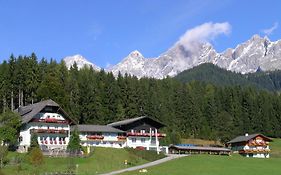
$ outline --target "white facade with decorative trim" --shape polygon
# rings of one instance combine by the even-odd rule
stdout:
[[[19,135],[19,139],[18,152],[27,152],[30,146],[32,134],[36,134],[39,145],[42,150],[66,150],[69,141],[70,135],[70,125],[71,121],[65,112],[60,108],[58,104],[51,100],[48,100],[19,108],[17,111],[22,117],[22,124],[21,129]]]

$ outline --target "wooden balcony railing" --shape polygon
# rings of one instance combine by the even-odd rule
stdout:
[[[239,153],[266,153],[270,152],[270,149],[247,149],[243,150],[240,150]]]
[[[257,142],[256,140],[252,140],[248,142],[248,145],[251,146],[266,146],[270,143],[263,141],[261,141]]]
[[[36,122],[49,123],[56,123],[62,124],[66,124],[70,123],[66,120],[62,120],[53,118],[48,118],[44,119],[33,119],[32,122]]]
[[[56,129],[31,129],[30,132],[33,133],[37,133],[38,134],[42,133],[53,134],[63,134],[67,135],[68,134],[68,130],[66,130],[60,129],[62,130]]]
[[[100,140],[104,139],[104,136],[98,135],[90,135],[86,136],[87,139],[92,140]]]
[[[117,139],[121,141],[126,141],[127,137],[128,136],[117,136]]]

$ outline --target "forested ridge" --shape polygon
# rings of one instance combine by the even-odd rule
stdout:
[[[47,61],[44,59],[38,59],[34,53],[30,56],[11,56],[8,61],[4,61],[0,66],[0,110],[3,111],[10,109],[14,109],[19,106],[26,105],[46,99],[52,99],[62,106],[62,107],[77,123],[84,124],[105,124],[123,119],[136,117],[146,115],[156,119],[162,122],[167,126],[164,130],[168,135],[166,139],[167,143],[171,143],[176,136],[180,136],[186,138],[199,138],[220,140],[224,142],[240,134],[259,132],[272,137],[281,137],[281,98],[278,93],[261,90],[257,90],[253,87],[231,86],[216,86],[209,83],[204,83],[197,81],[191,81],[187,83],[183,83],[173,78],[168,78],[161,80],[146,78],[137,79],[136,77],[127,75],[115,78],[112,73],[107,73],[104,71],[97,72],[90,68],[85,68],[78,70],[76,64],[69,71],[62,60],[59,64],[54,60]]]
[[[180,81],[186,83],[195,80],[208,83],[211,83],[217,86],[236,86],[238,85],[244,87],[255,87],[256,89],[260,89],[272,91],[277,91],[281,90],[281,71],[279,70],[267,72],[259,71],[254,73],[244,74],[228,71],[219,67],[216,65],[209,63],[205,63],[198,66],[184,71],[178,74],[175,78]]]

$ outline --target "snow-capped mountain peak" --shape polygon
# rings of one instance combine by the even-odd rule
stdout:
[[[68,56],[63,59],[66,64],[67,68],[70,69],[70,67],[74,65],[75,62],[77,64],[77,68],[80,69],[84,67],[85,66],[90,66],[95,70],[99,71],[101,68],[97,66],[89,61],[84,57],[82,55],[76,54],[77,55],[69,56]]]
[[[134,58],[143,57],[143,55],[137,50],[132,51],[129,55],[129,56]]]
[[[196,66],[203,63],[212,63],[217,65],[222,68],[232,71],[243,73],[255,72],[258,70],[267,71],[281,69],[281,40],[277,41],[271,42],[268,37],[262,37],[258,35],[254,35],[248,40],[238,45],[233,49],[229,48],[219,54],[210,43],[204,42],[192,42],[192,45],[188,45],[188,47],[182,43],[177,42],[169,49],[165,52],[154,58],[146,58],[137,50],[133,51],[120,62],[105,71],[111,71],[116,77],[119,72],[124,75],[125,73],[136,76],[139,78],[144,77],[151,77],[161,79],[170,76],[172,77],[185,70]],[[68,65],[72,65],[75,61],[79,65],[88,65],[92,64],[80,55],[75,55],[70,58],[66,56],[65,60]]]
[[[145,69],[144,71],[145,65],[144,67],[146,60],[143,56],[139,51],[135,50],[136,51],[133,51],[119,63],[113,66],[106,71],[112,71],[114,75],[117,76],[119,72],[122,74],[128,73],[129,74],[134,75],[140,78],[140,77],[145,76]]]

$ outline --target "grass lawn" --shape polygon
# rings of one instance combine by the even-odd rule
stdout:
[[[246,158],[236,154],[229,156],[203,155],[194,155],[174,160],[149,168],[147,173],[139,173],[138,171],[126,173],[122,175],[135,175],[139,174],[154,175],[268,175],[266,174],[274,175],[281,174],[281,139],[274,139],[270,145],[271,151],[271,158],[267,159],[250,158]],[[2,171],[7,175],[27,175],[36,173],[38,174],[44,172],[59,172],[66,171],[70,165],[75,167],[78,163],[78,171],[79,175],[98,174],[141,164],[146,163],[153,158],[158,157],[148,153],[144,156],[140,153],[135,153],[135,150],[104,148],[99,148],[97,147],[94,152],[93,156],[86,158],[51,158],[45,157],[45,161],[43,165],[39,167],[33,167],[28,163],[27,154],[9,153],[9,158],[15,157],[15,155],[19,155],[24,160],[19,171],[17,166],[7,166]],[[124,160],[128,160],[129,165],[124,165]],[[143,158],[140,157],[147,157]]]
[[[273,158],[281,158],[281,139],[273,139],[273,142],[270,143],[270,147],[271,151],[270,156]]]
[[[249,158],[243,157],[237,154],[233,154],[232,156],[203,155],[193,155],[168,162],[146,169],[149,171],[146,173],[139,173],[138,171],[126,173],[122,175],[135,175],[139,174],[154,175],[268,175],[266,174],[275,175],[281,175],[281,139],[273,139],[273,142],[270,143],[271,153],[271,158],[267,159]]]
[[[45,157],[44,164],[39,167],[35,167],[29,164],[27,159],[28,159],[26,154],[18,154],[24,159],[24,163],[22,163],[20,171],[16,170],[19,168],[16,166],[9,166],[5,167],[2,171],[5,175],[17,175],[15,174],[23,175],[27,175],[33,173],[38,174],[44,172],[59,172],[66,171],[71,164],[74,168],[78,163],[78,173],[82,175],[90,175],[102,173],[125,168],[131,166],[142,164],[148,162],[148,161],[141,158],[131,153],[124,149],[100,148],[96,147],[93,156],[86,158],[53,158]],[[17,153],[10,153],[9,158],[13,157]],[[124,165],[124,160],[127,160],[130,165]]]
[[[182,158],[161,164],[157,166],[146,169],[149,171],[145,175],[268,175],[266,174],[275,175],[281,175],[281,167],[280,169],[281,162],[280,158],[261,159],[249,158],[245,158],[241,156],[237,155],[232,156],[200,155],[194,155]],[[144,174],[137,171],[133,172],[122,174],[125,175],[131,175]]]
[[[223,144],[217,141],[210,140],[196,139],[181,139],[181,143],[185,144],[189,144],[202,145],[222,145],[223,147]]]

